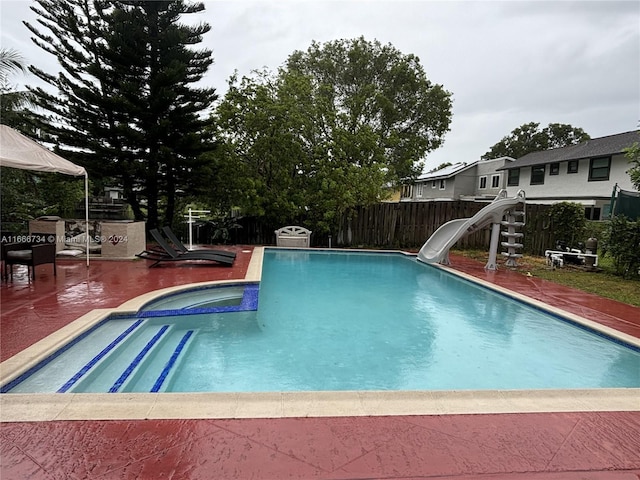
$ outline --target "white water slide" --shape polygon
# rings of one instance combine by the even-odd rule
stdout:
[[[418,254],[418,260],[427,263],[434,263],[449,264],[449,250],[459,239],[491,224],[500,224],[505,214],[520,204],[524,204],[524,192],[520,191],[515,197],[506,197],[506,190],[502,190],[494,200],[472,217],[452,220],[442,225],[436,230],[422,247]],[[497,249],[497,240],[495,244]]]

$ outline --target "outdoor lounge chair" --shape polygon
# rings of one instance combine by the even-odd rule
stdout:
[[[198,260],[201,261],[214,261],[220,264],[228,266],[233,265],[235,258],[204,250],[200,251],[188,251],[183,253],[175,250],[162,236],[157,229],[153,229],[149,231],[160,247],[160,250],[145,250],[135,256],[148,260],[154,261],[150,268],[154,267],[163,262],[188,261]]]
[[[179,252],[184,253],[191,252],[178,238],[169,226],[163,227],[163,232],[167,238],[174,246]],[[205,249],[207,250],[201,250],[204,252],[227,256],[235,258],[237,253],[223,250]]]
[[[179,243],[171,246],[169,242],[161,235],[158,229],[151,229],[149,232],[153,238],[158,243],[158,247],[153,249],[154,252],[162,254],[168,254],[167,249],[171,249],[179,255],[196,253],[205,256],[210,256],[214,258],[221,256],[227,257],[234,260],[237,255],[233,252],[209,249],[189,250],[176,237],[175,240]]]

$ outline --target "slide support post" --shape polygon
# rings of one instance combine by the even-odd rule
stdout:
[[[494,271],[498,269],[497,260],[497,253],[500,234],[500,223],[493,223],[492,226],[490,245],[489,258],[487,264],[485,265],[485,269]]]

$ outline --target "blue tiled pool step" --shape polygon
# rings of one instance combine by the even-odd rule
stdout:
[[[135,316],[115,315],[100,322],[21,375],[1,386],[0,393],[19,393],[38,392],[49,393],[162,392],[170,388],[173,378],[196,338],[204,318],[215,322],[221,321],[233,331],[238,324],[241,332],[246,327],[238,315],[257,312],[259,295],[259,283],[250,283],[228,287],[196,289],[195,299],[190,299],[185,291],[149,305],[153,309],[140,311]]]
[[[91,365],[91,369],[87,371],[85,367],[80,370],[85,372],[85,375],[68,391],[73,392],[108,392],[136,357],[163,327],[163,325],[148,325],[144,328],[137,329],[133,332],[123,341],[119,342],[116,348],[111,349],[109,354],[102,357],[99,362]]]
[[[152,302],[142,308],[138,314],[139,318],[144,318],[196,314],[203,314],[248,311],[256,311],[258,307],[259,284],[245,284],[225,287],[209,287],[191,290],[170,295],[158,301]]]
[[[162,392],[170,382],[172,376],[196,335],[198,330],[189,330],[179,329],[174,326],[169,328],[159,341],[154,345],[152,349],[136,367],[134,372],[118,391],[123,392]]]
[[[132,334],[124,341],[97,362],[91,362],[90,368],[83,367],[84,376],[67,391],[76,392],[107,392],[111,393],[128,392],[143,392],[160,391],[170,377],[174,368],[179,362],[180,356],[187,348],[190,340],[193,336],[194,330],[186,331],[170,325],[152,325],[140,330]]]
[[[169,325],[164,325],[159,330],[138,353],[116,381],[111,387],[108,392],[111,393],[117,393],[131,375],[138,367],[149,352],[153,349],[156,344],[169,328]]]
[[[44,360],[13,380],[2,386],[2,392],[21,393],[37,391],[48,393],[71,391],[72,387],[82,379],[89,371],[100,363],[116,349],[116,347],[137,331],[144,321],[136,318],[122,318],[115,320],[106,320],[88,330]]]
[[[180,371],[181,366],[204,326],[209,327],[211,323],[222,322],[224,331],[235,332],[237,324],[241,335],[246,327],[242,311],[225,318],[203,317],[187,322],[176,321],[172,324],[164,319],[121,317],[112,318],[97,325],[57,352],[22,375],[2,386],[2,393],[27,393],[36,391],[50,393],[88,393],[163,392],[171,388],[172,380]]]
[[[107,345],[96,355],[79,370],[66,382],[58,389],[57,393],[63,393],[68,391],[75,386],[77,382],[84,378],[86,374],[92,370],[99,362],[115,349],[134,331],[142,324],[142,320],[138,320],[130,326],[119,335],[111,342]]]
[[[191,337],[194,332],[193,330],[188,330],[182,338],[179,343],[176,347],[173,353],[160,375],[157,379],[150,391],[153,393],[162,391],[162,388],[170,373],[174,372],[173,368],[176,364],[187,343]]]

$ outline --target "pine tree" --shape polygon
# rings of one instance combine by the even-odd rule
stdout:
[[[132,0],[35,0],[40,7],[31,7],[39,16],[39,23],[49,30],[47,34],[28,24],[35,43],[56,57],[63,71],[54,75],[31,66],[34,74],[57,90],[57,95],[38,87],[29,88],[48,115],[41,118],[39,127],[57,141],[70,159],[84,165],[92,176],[98,179],[113,179],[121,185],[137,219],[146,219],[151,229],[160,223],[160,207],[164,205],[165,222],[172,223],[177,192],[189,193],[206,179],[207,166],[200,155],[213,148],[213,141],[204,133],[207,120],[200,113],[208,109],[217,97],[213,88],[194,88],[194,83],[202,79],[212,62],[210,49],[192,49],[211,28],[206,24],[191,26],[180,23],[181,16],[204,10],[203,3],[192,4],[181,0],[146,1]]]

